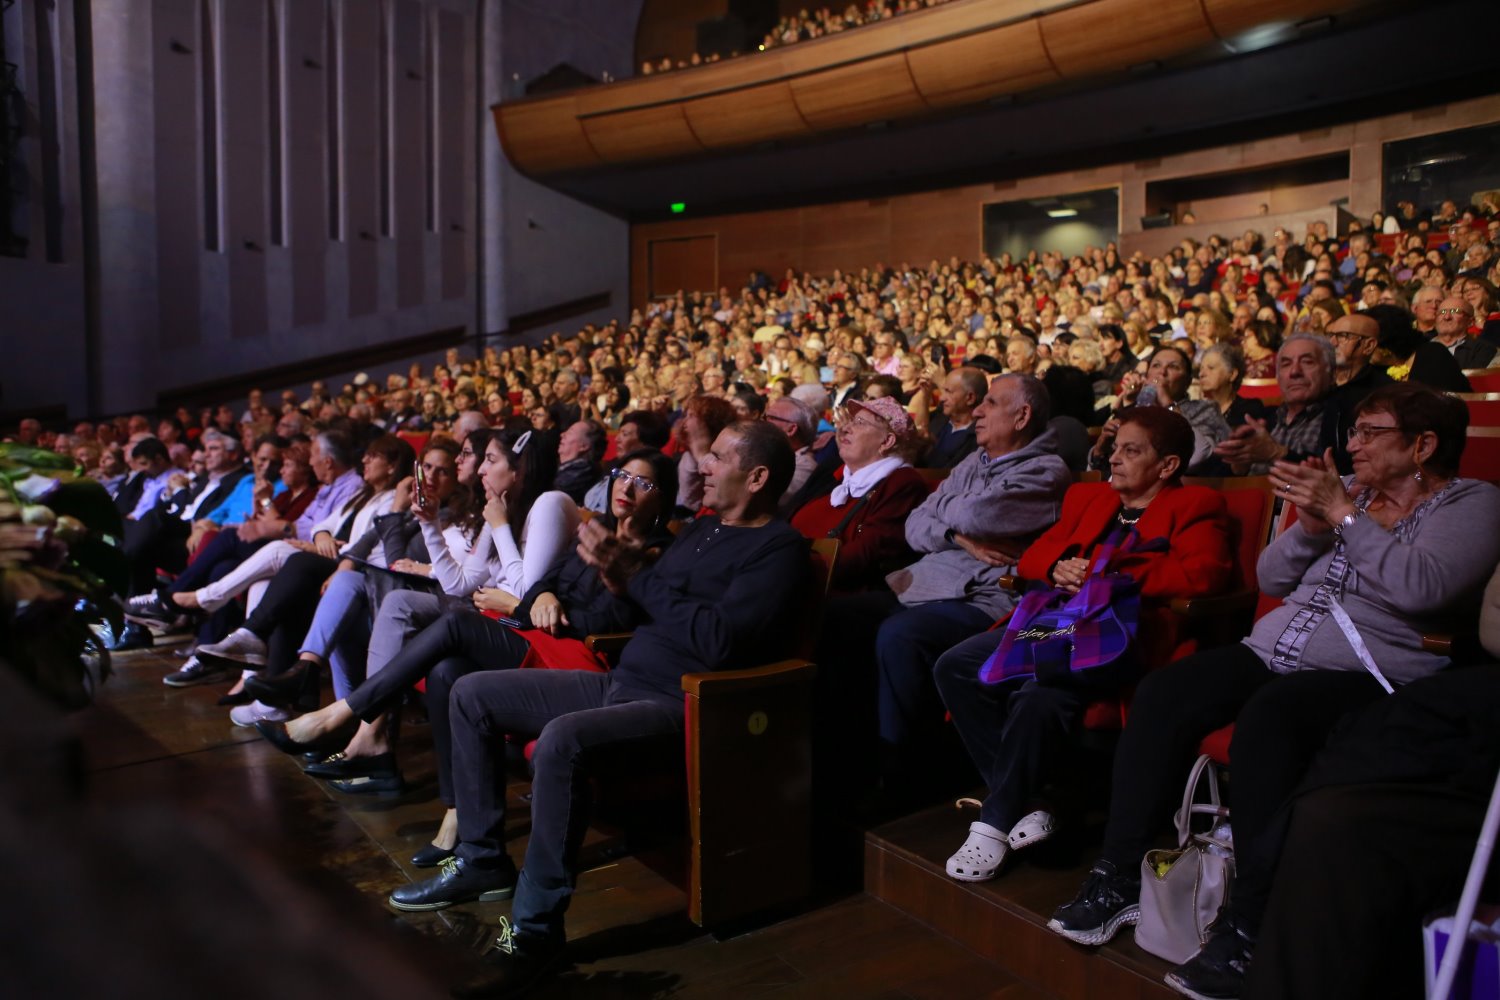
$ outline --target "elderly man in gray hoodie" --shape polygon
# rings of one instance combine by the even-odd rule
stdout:
[[[1032,376],[1010,374],[997,377],[973,414],[978,449],[961,461],[933,494],[911,514],[906,524],[906,540],[922,558],[887,577],[889,590],[830,601],[821,656],[842,676],[855,679],[870,666],[864,637],[874,633],[874,656],[878,670],[877,713],[888,789],[903,784],[902,774],[917,775],[921,763],[912,752],[920,737],[940,725],[944,711],[932,680],[932,666],[940,655],[955,644],[986,629],[1012,609],[1015,597],[1000,586],[1001,577],[1011,573],[1022,549],[1055,522],[1073,475],[1056,453],[1057,435],[1048,429],[1049,399],[1045,385]]]

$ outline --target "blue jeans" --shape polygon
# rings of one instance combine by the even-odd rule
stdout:
[[[356,570],[343,570],[335,573],[329,580],[299,651],[317,656],[330,664],[336,698],[345,699],[355,685],[364,679],[365,660],[370,636],[370,617],[364,575]]]

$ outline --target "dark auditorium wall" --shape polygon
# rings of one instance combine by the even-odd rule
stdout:
[[[90,5],[27,0],[6,8],[6,58],[18,64],[28,123],[17,180],[25,193],[16,228],[31,239],[22,258],[0,256],[0,413],[110,414],[149,407],[183,389],[234,375],[460,330],[467,337],[507,330],[513,319],[604,294],[608,307],[566,315],[562,326],[603,319],[625,308],[628,296],[628,224],[519,175],[504,160],[488,108],[562,62],[597,78],[629,75],[640,0],[603,4],[588,0],[111,0]],[[534,339],[549,330],[534,327],[517,335]],[[78,32],[77,9],[93,12]]]
[[[499,147],[493,123],[486,113],[482,129],[484,301],[483,320],[486,333],[510,328],[510,318],[546,311],[605,293],[610,300],[604,308],[570,314],[555,325],[519,331],[518,336],[531,341],[555,329],[573,329],[585,322],[602,322],[628,308],[629,223],[529,179],[510,166]],[[595,78],[623,78],[632,74],[634,38],[642,0],[613,0],[605,5],[591,0],[483,0],[484,44],[483,66],[498,66],[500,72],[485,82],[484,107],[521,95],[522,84],[565,62]]]
[[[43,48],[55,52],[64,132],[63,250],[56,263],[32,252],[22,268],[0,263],[0,301],[7,302],[7,366],[1,411],[64,405],[73,413],[112,413],[154,405],[159,394],[221,377],[475,325],[477,274],[477,8],[473,0],[114,0],[95,4],[21,3],[26,51],[40,65]],[[97,233],[97,285],[84,270],[90,233]],[[44,36],[35,14],[45,8],[57,30]],[[46,87],[26,92],[29,107],[46,100]],[[72,24],[74,10],[92,10],[88,25]],[[83,321],[88,305],[97,317],[91,336]],[[27,174],[45,176],[45,156]],[[71,246],[81,224],[83,250]]]
[[[41,4],[17,4],[3,10],[5,47],[0,59],[17,65],[17,85],[25,97],[25,120],[31,124],[21,135],[11,181],[29,193],[14,206],[9,229],[27,242],[19,256],[0,255],[0,413],[82,399],[86,396],[84,232],[78,207],[81,189],[76,117],[66,112],[77,104],[76,77],[71,68],[74,45],[73,5],[54,5],[47,18],[41,17]],[[54,83],[47,91],[41,85],[45,77]],[[44,143],[42,136],[51,133],[56,142]]]

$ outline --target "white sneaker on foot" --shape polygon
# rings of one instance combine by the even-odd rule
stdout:
[[[237,706],[231,710],[230,717],[234,725],[242,727],[252,727],[258,722],[285,722],[294,717],[294,713],[286,709],[266,705],[258,701],[245,705]]]
[[[226,660],[241,664],[264,666],[266,662],[267,650],[266,643],[248,629],[238,628],[221,642],[200,646],[196,654],[202,659]]]

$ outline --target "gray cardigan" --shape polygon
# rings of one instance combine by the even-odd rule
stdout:
[[[905,606],[948,600],[965,600],[997,619],[1012,610],[1015,596],[999,587],[999,578],[1013,572],[1013,566],[992,567],[974,558],[947,536],[948,530],[986,540],[1013,540],[1029,543],[1058,520],[1063,495],[1072,482],[1072,474],[1056,452],[1058,437],[1050,428],[1020,449],[992,460],[980,449],[964,458],[926,501],[909,515],[905,528],[906,540],[916,552],[927,553],[913,565],[888,575],[887,582]]]
[[[1422,651],[1423,632],[1450,632],[1473,628],[1483,589],[1500,559],[1500,489],[1479,480],[1457,479],[1433,496],[1390,532],[1363,515],[1345,531],[1347,569],[1341,588],[1335,581],[1324,586],[1335,557],[1334,535],[1310,535],[1295,523],[1263,552],[1257,566],[1261,591],[1285,602],[1259,621],[1245,642],[1275,672],[1312,669],[1358,671],[1364,669],[1343,632],[1323,604],[1326,593],[1337,595],[1380,669],[1393,685],[1404,684],[1447,667],[1449,658]]]

